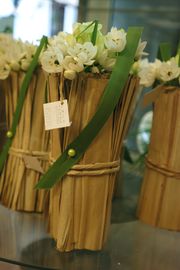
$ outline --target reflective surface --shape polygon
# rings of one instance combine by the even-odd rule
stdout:
[[[157,229],[141,223],[138,221],[133,221],[111,225],[108,241],[102,252],[77,251],[75,252],[61,253],[56,250],[54,241],[45,233],[45,224],[41,215],[39,214],[20,213],[11,211],[0,205],[0,260],[9,261],[18,264],[33,267],[40,269],[85,270],[162,270],[180,270],[180,258],[179,254],[180,246],[180,233]],[[22,269],[28,269],[23,267]]]

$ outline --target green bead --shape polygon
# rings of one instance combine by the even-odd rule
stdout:
[[[13,133],[11,131],[7,131],[6,135],[8,138],[12,138],[13,137]]]
[[[73,149],[69,149],[68,152],[68,156],[70,157],[74,157],[76,155],[76,151]]]

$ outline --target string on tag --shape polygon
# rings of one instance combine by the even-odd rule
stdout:
[[[60,75],[59,87],[58,85],[59,89],[59,91],[61,104],[65,103],[63,102],[64,98],[63,91],[64,82],[64,78],[63,69]]]

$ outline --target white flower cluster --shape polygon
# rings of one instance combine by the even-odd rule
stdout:
[[[180,83],[180,68],[178,65],[178,56],[176,56],[165,62],[157,59],[153,62],[149,62],[148,59],[140,60],[134,64],[133,69],[133,71],[138,72],[138,74],[140,78],[140,84],[146,87],[149,87],[153,85],[156,80],[160,83],[167,83],[176,80],[179,85]]]
[[[10,35],[4,34],[0,34],[0,79],[6,79],[8,76],[11,70],[16,71],[22,70],[25,71],[27,70],[31,62],[35,52],[36,48],[35,46],[27,42],[25,43],[19,40],[14,40]]]
[[[94,26],[92,22],[87,23],[76,23],[73,28],[73,33],[69,34],[64,32],[61,32],[49,39],[47,48],[43,51],[41,55],[40,60],[42,67],[46,72],[51,73],[55,73],[64,72],[64,77],[71,80],[75,78],[77,73],[84,71],[95,73],[99,73],[109,71],[111,71],[115,64],[118,54],[124,50],[126,46],[126,32],[122,29],[119,30],[113,26],[109,32],[104,36],[101,31],[102,25],[98,23],[96,41],[95,46],[91,41]],[[136,57],[138,59],[144,54],[143,51],[146,45],[146,42],[140,42],[137,50]]]

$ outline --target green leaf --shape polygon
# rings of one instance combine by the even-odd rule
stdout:
[[[171,47],[169,43],[161,43],[159,48],[160,50],[160,59],[163,61],[168,61],[171,57]]]
[[[31,63],[28,69],[23,81],[20,89],[17,103],[15,112],[14,113],[12,124],[10,131],[11,131],[13,135],[12,138],[7,138],[6,142],[4,146],[0,155],[0,172],[2,171],[4,164],[8,155],[8,152],[13,140],[14,135],[15,136],[17,125],[18,125],[22,110],[24,101],[28,88],[30,82],[34,71],[38,64],[38,60],[40,53],[44,46],[47,42],[47,37],[43,36],[38,47]]]
[[[98,26],[98,20],[95,20],[94,23],[94,28],[92,33],[91,40],[92,44],[95,45],[96,43],[97,36]]]
[[[178,44],[177,55],[179,56],[178,63],[179,68],[180,66],[180,40]]]
[[[79,161],[84,153],[106,122],[113,111],[118,102],[121,95],[124,87],[128,78],[131,67],[134,61],[134,58],[142,32],[142,28],[138,27],[129,27],[127,34],[127,44],[125,49],[120,56],[118,56],[116,63],[107,86],[101,99],[101,101],[96,112],[94,116],[88,124],[82,131],[76,139],[68,146],[64,152],[55,162],[46,173],[40,180],[36,187],[37,188],[50,188],[60,180],[62,180],[62,177],[69,171],[71,167]],[[75,149],[76,153],[75,157],[69,158],[68,155],[68,149]]]
[[[94,23],[95,25],[95,20],[87,26],[82,32],[80,32],[76,38],[78,41],[78,39],[83,33],[87,31],[87,29],[89,29]]]

